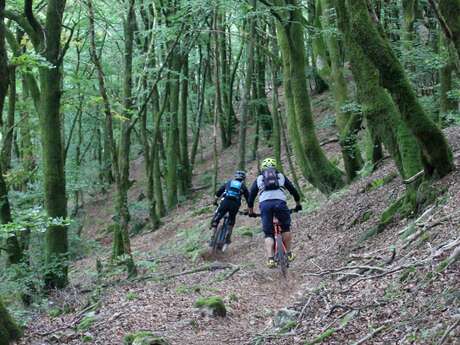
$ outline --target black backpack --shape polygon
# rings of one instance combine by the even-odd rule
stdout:
[[[242,181],[236,180],[232,180],[228,182],[227,187],[225,194],[225,197],[232,199],[239,200],[241,196],[241,189],[243,184]]]
[[[278,179],[278,173],[276,169],[274,168],[266,168],[262,173],[263,180],[264,190],[275,190],[280,188],[279,182]]]

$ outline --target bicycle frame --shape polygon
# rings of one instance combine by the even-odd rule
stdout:
[[[287,256],[287,250],[282,236],[281,225],[276,217],[273,218],[274,236],[274,256],[275,260],[278,264],[284,277],[286,277],[288,265]]]

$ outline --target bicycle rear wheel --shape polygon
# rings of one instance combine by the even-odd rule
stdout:
[[[227,218],[225,218],[223,224],[219,226],[218,227],[215,232],[212,243],[211,244],[213,253],[216,254],[217,252],[222,250],[223,245],[224,245],[227,234],[227,226],[228,226],[227,222]]]
[[[284,244],[281,236],[276,236],[276,250],[275,257],[282,274],[285,279],[287,276],[288,264],[288,260],[287,255],[284,248]]]

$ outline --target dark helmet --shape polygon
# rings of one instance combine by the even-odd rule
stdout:
[[[243,171],[236,171],[234,176],[235,176],[236,181],[237,180],[241,180],[241,181],[245,180],[246,176],[246,173]]]

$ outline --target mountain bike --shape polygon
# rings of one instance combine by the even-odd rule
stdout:
[[[281,225],[279,221],[276,217],[273,217],[274,237],[274,259],[278,266],[284,278],[286,278],[289,265],[289,262],[287,254],[287,250],[282,237],[282,232]],[[292,215],[292,213],[299,212],[295,209],[290,209],[289,211]],[[252,217],[260,217],[260,214],[254,213]]]
[[[225,252],[225,251],[227,247],[226,243],[226,239],[228,234],[228,229],[229,215],[230,214],[226,213],[223,219],[223,220],[216,229],[211,239],[210,246],[212,248],[212,252],[213,254],[217,254],[219,252]]]

